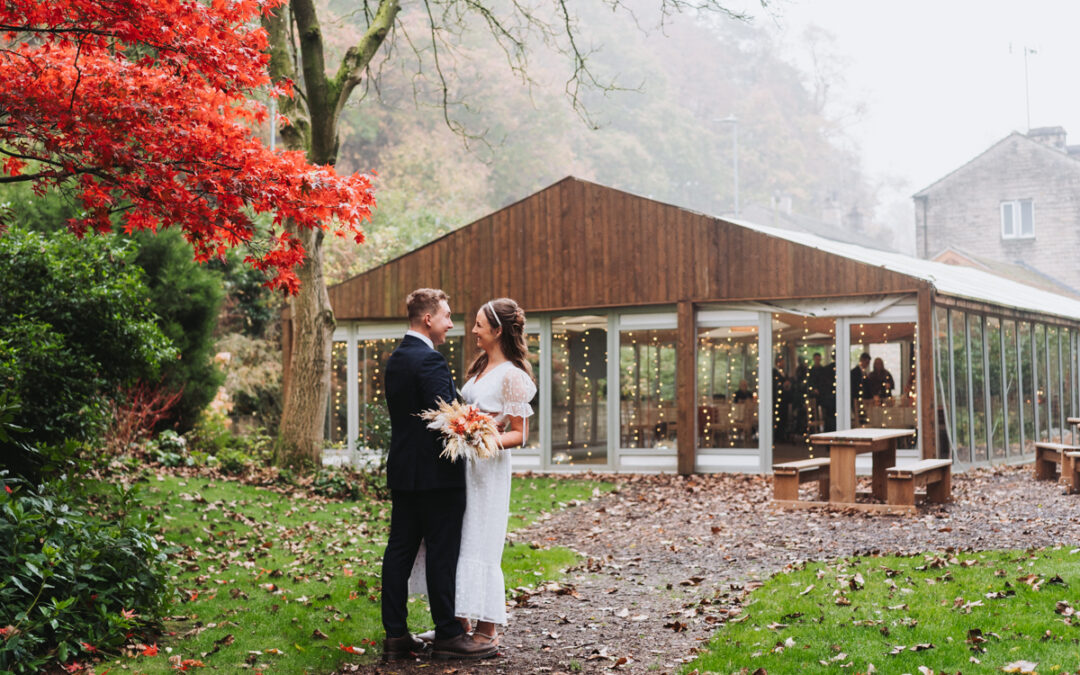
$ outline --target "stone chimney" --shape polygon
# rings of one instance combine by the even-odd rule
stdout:
[[[1066,137],[1066,132],[1064,128],[1059,126],[1053,127],[1043,127],[1030,129],[1027,134],[1029,138],[1061,152],[1067,152]]]

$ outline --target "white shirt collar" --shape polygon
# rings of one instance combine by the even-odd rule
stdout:
[[[427,336],[423,334],[416,331],[410,329],[406,331],[406,336],[412,336],[421,340],[426,344],[429,348],[434,349],[434,345],[431,339]]]

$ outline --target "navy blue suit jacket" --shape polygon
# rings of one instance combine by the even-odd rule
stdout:
[[[388,359],[385,374],[385,389],[391,424],[391,441],[387,461],[387,484],[391,490],[426,490],[465,487],[465,461],[454,462],[438,456],[445,449],[439,433],[427,428],[428,422],[418,416],[421,412],[435,408],[439,400],[450,402],[457,397],[457,392],[445,358],[418,338],[407,334]]]

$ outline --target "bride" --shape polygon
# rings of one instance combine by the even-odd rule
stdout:
[[[472,332],[481,351],[470,367],[460,393],[466,401],[493,415],[502,430],[499,441],[504,450],[493,458],[469,461],[466,466],[466,510],[464,515],[456,578],[455,614],[465,625],[470,620],[477,621],[472,638],[498,645],[496,625],[506,625],[505,591],[501,562],[509,512],[511,477],[511,448],[523,445],[527,437],[527,418],[533,414],[530,403],[536,391],[524,336],[525,314],[513,299],[500,298],[485,303],[477,313]],[[427,592],[422,552],[416,557],[409,588],[414,592]]]

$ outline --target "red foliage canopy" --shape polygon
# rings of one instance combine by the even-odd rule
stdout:
[[[90,230],[111,231],[116,213],[127,231],[181,227],[200,261],[222,256],[229,247],[248,242],[266,243],[245,261],[271,275],[268,285],[295,292],[299,283],[293,269],[305,259],[302,245],[283,227],[320,228],[363,241],[361,226],[375,204],[370,181],[366,175],[338,176],[331,167],[311,165],[300,152],[272,152],[251,134],[252,125],[266,121],[266,108],[245,97],[256,88],[269,86],[265,32],[257,26],[260,14],[282,4],[281,0],[77,0],[0,0],[0,161],[0,182],[31,181],[39,195],[52,188],[73,189],[86,214],[68,225],[80,235]],[[256,232],[255,213],[274,213],[269,232]],[[272,95],[291,95],[290,87],[272,89]]]

